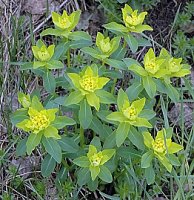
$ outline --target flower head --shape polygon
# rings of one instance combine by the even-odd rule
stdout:
[[[116,121],[121,122],[119,123],[125,122],[131,125],[140,127],[138,126],[152,127],[152,126],[145,118],[141,118],[140,115],[140,114],[142,111],[145,104],[146,99],[144,98],[131,102],[129,102],[127,95],[123,90],[119,90],[117,101],[117,103],[119,110],[116,112],[114,112],[107,116],[107,119],[112,121]]]
[[[22,121],[16,124],[16,127],[21,129],[27,132],[29,132],[33,134],[40,134],[45,136],[46,137],[52,137],[58,139],[62,138],[58,135],[58,131],[57,128],[54,127],[53,122],[57,120],[56,113],[59,110],[57,109],[45,109],[40,102],[36,96],[35,95],[32,99],[32,101],[27,113],[27,119],[25,119]]]
[[[81,12],[79,11],[72,12],[69,16],[65,10],[64,10],[62,15],[57,14],[59,13],[53,12],[52,13],[52,20],[54,24],[55,24],[57,28],[64,30],[71,31],[78,23],[80,16]]]
[[[54,119],[50,120],[49,117],[49,110],[44,110],[38,111],[30,107],[28,111],[29,116],[30,118],[28,122],[27,122],[25,126],[31,131],[36,134],[41,131],[47,128]],[[57,113],[57,110],[56,111]]]
[[[154,155],[155,155],[167,169],[169,171],[171,171],[172,167],[168,158],[168,155],[176,153],[184,148],[183,147],[183,146],[176,143],[172,142],[171,137],[166,134],[166,130],[164,129],[160,130],[162,131],[158,131],[156,138],[154,139],[149,132],[145,132],[143,133],[144,143],[149,149],[153,150]]]
[[[150,26],[146,25],[143,25],[143,20],[144,22],[145,17],[147,14],[147,12],[142,12],[139,14],[138,15],[138,10],[134,10],[128,5],[126,3],[124,8],[122,8],[123,20],[125,24],[125,26],[130,30],[128,31],[140,33],[146,30],[153,30]]]
[[[32,50],[35,58],[38,60],[43,62],[48,61],[51,59],[54,53],[55,45],[51,45],[48,47],[46,47],[46,46],[43,42],[39,40],[40,41],[38,41],[36,46],[32,46]]]
[[[81,167],[88,167],[91,173],[92,180],[94,181],[98,175],[101,179],[101,174],[104,170],[104,169],[108,171],[110,173],[108,169],[103,165],[109,160],[110,160],[115,153],[115,150],[113,149],[106,149],[98,152],[96,147],[93,145],[89,145],[89,152],[88,150],[87,156],[83,156],[76,159],[73,162],[77,165]]]
[[[12,122],[16,127],[25,131],[26,132],[30,133],[30,134],[27,139],[26,144],[26,151],[29,156],[38,144],[42,141],[42,137],[44,141],[48,139],[49,140],[53,140],[50,138],[57,139],[61,139],[61,137],[58,133],[58,129],[61,129],[67,125],[71,125],[76,124],[74,120],[65,116],[56,116],[57,111],[58,113],[58,108],[49,109],[45,109],[37,96],[32,96],[34,97],[30,98],[30,95],[26,95],[20,92],[18,96],[19,101],[23,107],[24,108],[18,109],[16,110],[11,117]]]
[[[162,66],[164,69],[165,67],[168,72],[167,75],[164,77],[163,78],[170,82],[170,80],[168,80],[172,77],[183,77],[191,73],[190,68],[190,66],[185,64],[182,64],[182,58],[175,58],[171,56],[167,50],[163,48],[160,53],[159,58],[164,59],[165,59],[165,61]]]
[[[133,128],[130,126],[140,127],[144,127],[151,128],[152,126],[148,121],[148,120],[145,115],[145,117],[141,117],[141,114],[143,110],[145,103],[146,99],[144,98],[131,102],[130,103],[127,95],[121,88],[118,93],[117,104],[118,107],[118,111],[114,112],[113,112],[106,117],[109,120],[115,122],[119,122],[118,129],[117,127],[116,134],[116,143],[118,147],[121,146],[127,137],[130,129]],[[129,136],[130,138],[130,133]]]
[[[100,51],[104,54],[108,56],[109,56],[117,49],[119,45],[120,39],[119,37],[116,37],[111,40],[109,39],[111,38],[107,37],[105,38],[103,34],[99,32],[97,34],[96,40],[96,44]]]
[[[165,60],[163,59],[158,58],[156,57],[154,52],[152,48],[151,47],[145,55],[144,60],[144,67],[149,76],[159,78],[163,76],[165,76],[166,73],[168,73],[167,70],[161,68],[161,67]]]
[[[74,73],[69,73],[67,74],[71,80],[76,90],[76,95],[80,96],[78,103],[84,98],[86,98],[88,103],[91,106],[93,106],[97,109],[95,110],[99,110],[100,104],[100,100],[98,96],[99,92],[101,91],[103,87],[110,79],[105,77],[99,77],[97,67],[95,66],[92,67],[88,66],[83,71],[78,74]]]

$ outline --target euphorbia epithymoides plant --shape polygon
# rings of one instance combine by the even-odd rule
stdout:
[[[68,170],[72,173],[75,168],[79,185],[87,185],[90,190],[95,190],[99,184],[109,183],[121,176],[123,171],[127,173],[124,166],[134,162],[139,170],[143,170],[148,184],[154,183],[154,176],[150,176],[156,170],[151,163],[156,157],[170,174],[173,166],[178,166],[179,160],[174,154],[182,150],[183,146],[172,141],[172,135],[165,129],[159,130],[155,140],[151,134],[157,126],[154,110],[154,97],[159,94],[162,98],[163,92],[174,101],[179,101],[179,96],[171,82],[171,78],[182,77],[190,73],[189,67],[182,63],[182,58],[174,58],[163,48],[158,57],[151,47],[143,58],[143,67],[134,59],[126,58],[125,53],[129,50],[126,43],[134,53],[141,46],[138,39],[141,35],[134,37],[133,33],[138,34],[146,30],[153,30],[150,26],[144,24],[144,19],[148,12],[138,13],[138,10],[133,10],[128,4],[122,9],[123,19],[123,25],[113,22],[104,26],[118,35],[110,38],[99,32],[97,34],[96,41],[93,48],[87,46],[92,45],[91,35],[82,31],[73,31],[80,18],[80,10],[69,14],[65,10],[62,15],[52,12],[52,18],[55,28],[49,28],[42,32],[41,36],[50,35],[58,36],[58,43],[48,46],[40,40],[32,48],[35,59],[32,63],[33,67],[22,67],[22,69],[32,69],[34,73],[43,76],[43,87],[48,93],[48,98],[41,101],[37,95],[18,93],[18,99],[22,107],[12,115],[12,123],[20,130],[27,132],[28,136],[19,142],[16,154],[21,155],[35,153],[37,145],[42,144],[41,152],[47,151],[41,166],[42,176],[48,176],[54,171],[57,161],[60,165],[61,170]],[[82,63],[78,66],[74,66],[71,57],[72,49],[80,50],[85,53],[91,55],[92,62],[86,64]],[[118,90],[115,86],[119,77],[122,86],[124,82],[122,76],[125,72],[130,73],[132,78],[126,81],[129,87]],[[60,96],[59,92],[61,87],[65,89],[65,96]],[[74,120],[65,116],[66,111],[71,112]],[[124,152],[124,157],[129,156],[125,161],[121,152]],[[126,41],[122,45],[121,36]],[[66,69],[63,75],[60,68]],[[59,72],[54,75],[52,69]],[[89,149],[86,156],[85,149]],[[136,175],[141,177],[142,173]],[[136,164],[141,162],[141,166]]]

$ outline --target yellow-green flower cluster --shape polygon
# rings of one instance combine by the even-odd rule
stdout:
[[[120,109],[116,112],[113,112],[109,115],[107,117],[108,120],[112,121],[116,121],[121,123],[125,123],[124,122],[134,126],[146,127],[151,128],[152,126],[148,121],[148,120],[139,116],[145,104],[146,99],[144,98],[132,102],[129,102],[127,95],[123,90],[119,90],[117,101],[118,109]]]
[[[156,138],[154,139],[149,132],[144,132],[143,135],[144,139],[144,143],[148,148],[152,150],[154,154],[159,160],[166,168],[170,173],[172,169],[172,165],[168,157],[168,155],[170,155],[178,152],[183,149],[183,146],[178,144],[174,142],[172,142],[171,137],[168,137],[165,129],[160,130],[162,131],[158,131]]]
[[[37,108],[33,105],[31,105],[28,109],[28,118],[16,124],[16,127],[28,132],[35,134],[40,134],[45,136],[46,137],[52,137],[58,139],[62,138],[58,134],[58,130],[52,124],[54,121],[56,117],[55,115],[58,110],[59,109],[44,109],[44,108],[40,103],[37,98],[37,97],[34,97],[34,99],[36,98],[37,103],[39,104],[39,108]]]
[[[52,57],[54,53],[55,45],[51,45],[48,47],[46,47],[46,46],[42,41],[38,47],[38,45],[36,46],[32,46],[32,49],[34,56],[37,60],[45,62],[45,61],[49,61]]]
[[[138,15],[138,10],[134,10],[128,5],[126,3],[124,8],[122,8],[123,20],[125,24],[125,25],[128,29],[131,32],[135,32],[140,33],[146,30],[153,30],[150,26],[146,25],[143,25],[144,20],[146,15],[147,15],[147,12],[142,12],[139,14]]]
[[[99,93],[98,93],[103,87],[110,79],[105,77],[99,77],[97,67],[95,66],[92,67],[88,66],[80,73],[79,74],[75,73],[69,73],[67,74],[68,76],[71,80],[76,90],[73,94],[71,93],[69,97],[70,99],[71,97],[71,95],[76,94],[77,98],[78,101],[75,103],[79,103],[83,98],[86,98],[88,103],[91,106],[93,106],[97,109],[95,110],[99,110],[100,106],[100,100],[98,96]],[[70,103],[67,104],[70,105],[72,101],[68,99],[66,100]]]
[[[75,27],[78,23],[80,17],[81,11],[77,10],[79,11],[72,12],[69,16],[65,10],[64,10],[62,15],[59,14],[55,12],[52,12],[52,20],[55,25],[56,25],[56,27],[62,30],[68,31],[69,32],[75,28]]]
[[[137,65],[136,64],[129,67],[129,69],[142,76],[143,77],[149,76],[152,77],[157,78],[164,79],[169,82],[171,77],[182,77],[190,73],[189,67],[182,64],[181,65],[182,59],[180,58],[175,58],[171,57],[165,49],[162,49],[159,56],[157,58],[152,48],[151,47],[145,55],[143,63],[144,67],[142,68],[141,66]]]
[[[127,94],[121,89],[120,89],[118,94],[117,101],[118,111],[114,112],[113,112],[106,117],[108,120],[119,123],[118,127],[116,131],[116,143],[118,147],[122,145],[125,140],[128,136],[130,130],[131,128],[131,126],[142,127],[152,128],[152,126],[145,117],[141,117],[141,115],[140,115],[144,107],[146,99],[144,98],[132,102],[129,102]]]
[[[87,156],[83,156],[76,159],[73,162],[77,165],[81,167],[85,167],[89,168],[89,169],[91,173],[91,177],[93,181],[95,180],[97,176],[102,177],[102,181],[103,179],[103,172],[105,171],[108,173],[107,176],[110,175],[111,175],[110,172],[107,167],[104,166],[104,165],[107,161],[111,159],[111,158],[115,153],[115,149],[107,149],[97,152],[97,150],[95,146],[91,145],[89,145],[89,152],[88,150]]]
[[[115,52],[118,47],[119,47],[120,39],[119,37],[114,37],[114,38],[110,40],[110,38],[108,37],[105,38],[103,34],[99,32],[97,34],[96,40],[96,44],[100,51],[104,54],[108,56],[109,56],[114,52]]]

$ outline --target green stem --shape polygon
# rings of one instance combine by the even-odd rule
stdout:
[[[81,147],[83,147],[85,143],[84,133],[84,129],[80,126],[80,143]]]
[[[115,95],[114,94],[114,90],[116,85],[117,80],[116,77],[113,81],[113,84],[111,90],[111,94]]]
[[[64,167],[64,168],[69,169],[69,165],[68,165],[66,160],[64,159],[62,159],[62,163]]]
[[[69,69],[71,64],[70,61],[70,49],[68,49],[67,54],[67,66]]]

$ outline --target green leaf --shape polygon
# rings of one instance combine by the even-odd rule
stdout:
[[[57,142],[57,141],[52,138],[48,138],[44,137],[42,138],[42,142],[46,150],[56,161],[56,162],[61,163],[62,157],[62,153],[60,145]]]
[[[134,37],[130,34],[126,35],[124,38],[125,40],[129,46],[133,54],[134,53],[137,51],[138,47],[138,42],[135,37]]]
[[[90,143],[90,145],[92,145],[96,147],[97,151],[101,151],[101,141],[99,137],[95,136],[94,137]]]
[[[139,115],[140,118],[147,118],[145,119],[149,120],[155,117],[156,114],[153,110],[145,109],[144,110],[143,109]]]
[[[136,39],[138,42],[138,46],[144,46],[142,47],[149,46],[151,47],[152,45],[150,41],[150,40],[143,38],[136,38]]]
[[[74,32],[73,32],[69,35],[69,39],[74,40],[85,40],[92,41],[92,39],[90,35],[86,32],[82,31],[76,31]]]
[[[74,104],[77,104],[81,102],[84,97],[80,91],[73,91],[75,92],[71,92],[69,96],[65,99],[64,105],[67,106]]]
[[[28,115],[27,117],[28,113],[27,109],[18,109],[20,110],[16,110],[12,115],[11,113],[11,117],[9,118],[11,118],[11,122],[14,126],[19,123],[26,119],[29,119]]]
[[[111,55],[112,60],[113,59],[118,60],[122,60],[124,58],[127,51],[127,49],[121,46]]]
[[[154,98],[154,97],[156,94],[156,85],[152,78],[153,77],[147,76],[146,77],[142,77],[143,81],[143,85],[146,91],[150,98]]]
[[[52,172],[53,172],[55,167],[56,167],[56,162],[48,153],[43,160],[41,164],[41,174],[45,177],[46,177],[50,176]]]
[[[105,63],[112,67],[117,68],[115,69],[127,70],[126,66],[123,61],[112,59],[106,59]]]
[[[95,94],[99,97],[100,101],[100,103],[109,104],[116,103],[116,100],[114,96],[110,93],[104,90],[99,90],[95,91]]]
[[[126,65],[126,67],[130,69],[130,66],[135,65],[141,66],[141,65],[137,60],[130,58],[124,58],[123,60]]]
[[[144,154],[143,155],[141,159],[141,168],[146,168],[150,167],[151,161],[152,163],[153,156],[153,152],[151,151],[149,151]]]
[[[181,164],[178,158],[173,154],[170,154],[165,157],[168,157],[168,159],[172,165],[176,166],[180,166]]]
[[[25,155],[26,151],[26,147],[27,137],[25,137],[25,138],[21,140],[18,144],[16,148],[16,154],[17,156],[21,156]]]
[[[97,178],[94,180],[91,179],[91,177],[88,183],[87,182],[88,188],[89,190],[93,192],[97,190],[98,186],[98,178]]]
[[[100,191],[99,192],[101,196],[106,198],[108,200],[121,200],[120,197],[111,196]],[[119,0],[120,1],[122,0]],[[117,1],[118,1],[118,0],[117,0]]]
[[[140,76],[144,77],[148,76],[148,74],[146,70],[140,65],[133,64],[135,65],[131,65],[129,68],[129,70],[133,71],[134,73]]]
[[[79,147],[75,141],[73,140],[75,139],[66,136],[62,136],[60,140],[57,140],[58,143],[63,151],[70,153],[77,153],[79,149]]]
[[[59,87],[60,86],[64,89],[69,89],[71,87],[69,83],[65,77],[59,77],[55,79],[56,81],[56,86]]]
[[[82,128],[87,129],[90,125],[93,117],[92,113],[91,108],[87,102],[85,98],[84,100],[81,101],[80,106],[79,115],[79,119],[81,127],[84,127]]]
[[[33,69],[36,69],[40,67],[44,67],[46,64],[46,62],[38,61],[34,61],[33,64]]]
[[[51,60],[47,62],[46,67],[49,69],[63,69],[64,68],[64,64],[60,61],[56,60]]]
[[[115,79],[119,79],[123,78],[123,74],[119,71],[113,70],[115,71],[111,70],[106,70],[108,71],[104,71],[103,74],[105,77],[109,77]]]
[[[133,146],[131,145],[126,147],[122,146],[119,148],[118,148],[117,152],[117,156],[121,157],[125,159],[133,158],[136,159],[140,159],[141,157],[140,151],[139,150],[135,150]]]
[[[33,62],[27,62],[20,64],[20,70],[26,70],[33,69]]]
[[[91,180],[89,168],[83,168],[79,170],[77,177],[77,182],[79,186],[85,185],[85,184],[89,182],[90,178]]]
[[[143,135],[138,131],[137,130],[137,129],[131,126],[130,128],[128,137],[129,139],[132,143],[133,144],[139,149],[144,150],[144,144]]]
[[[56,84],[54,76],[50,73],[52,72],[47,71],[49,72],[44,73],[43,78],[43,82],[44,88],[45,88],[47,92],[52,93],[54,93],[55,92]]]
[[[165,89],[167,94],[174,103],[180,102],[179,101],[180,97],[179,93],[176,89],[175,87],[174,87],[170,84],[165,83]]]
[[[101,59],[100,60],[103,58],[100,56],[100,52],[97,50],[90,47],[85,47],[80,50],[82,51],[86,54],[88,54],[93,57],[97,59]],[[104,60],[107,56],[102,57],[104,58]]]
[[[77,123],[72,119],[68,117],[64,116],[57,116],[53,122],[52,121],[51,126],[53,126],[58,129],[61,129],[68,125],[73,125]]]
[[[103,148],[106,149],[114,148],[116,145],[116,131],[113,132],[106,138],[104,143]]]
[[[137,99],[137,98],[143,89],[144,89],[141,83],[137,81],[135,82],[130,86],[127,88],[126,92],[130,101],[132,101],[136,99]]]
[[[113,179],[112,176],[112,175],[108,168],[103,165],[101,166],[100,167],[100,173],[98,175],[101,180],[107,183],[111,183]]]
[[[128,135],[130,128],[130,124],[125,122],[121,122],[123,123],[120,123],[116,131],[116,141],[117,147],[120,147],[124,142]]]
[[[91,123],[89,128],[95,132],[95,133],[99,135],[101,139],[104,139],[108,136],[106,131],[105,131],[104,127],[102,123],[98,118],[94,117],[93,118],[93,119]]]
[[[63,31],[57,29],[49,28],[41,32],[40,36],[42,37],[47,35],[51,35],[58,36],[62,35]]]
[[[26,145],[27,154],[30,155],[35,148],[40,142],[42,137],[42,132],[40,132],[36,134],[32,133],[30,134],[27,140]]]
[[[70,44],[70,42],[67,42],[63,43],[65,42],[61,42],[55,47],[55,51],[53,56],[52,57],[53,60],[58,60],[61,56],[65,54],[69,48]]]
[[[92,42],[89,40],[77,40],[75,41],[71,41],[70,46],[72,49],[75,49],[87,47],[92,45]]]
[[[81,157],[79,157],[73,160],[73,163],[79,166],[80,167],[89,167],[90,166],[90,162],[88,158],[89,157],[83,156]]]
[[[107,117],[110,113],[111,115],[111,111],[106,110],[102,110],[96,113],[96,114],[102,121],[110,123],[113,123],[113,121],[107,119]],[[117,124],[118,124],[118,123],[117,122]]]
[[[146,168],[145,171],[145,177],[148,185],[153,184],[155,181],[155,172],[151,164],[150,167]]]
[[[124,26],[115,22],[113,22],[103,25],[105,28],[115,33],[119,33],[122,34],[128,32],[128,29]]]
[[[56,184],[61,186],[62,183],[67,179],[68,173],[68,169],[63,166],[62,166],[60,170],[57,175],[56,180]]]

